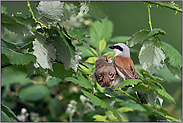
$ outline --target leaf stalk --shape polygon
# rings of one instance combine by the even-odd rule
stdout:
[[[148,10],[149,20],[150,29],[152,32],[152,25],[151,20],[150,9],[150,5],[151,4],[147,3]]]

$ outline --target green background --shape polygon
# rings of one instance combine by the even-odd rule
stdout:
[[[104,1],[106,2],[102,2],[105,4],[108,11],[108,19],[111,20],[114,26],[113,37],[118,36],[131,36],[136,32],[137,32],[142,29],[146,29],[150,30],[150,29],[148,21],[148,15],[147,4],[142,1],[114,1],[116,2],[110,1]],[[151,10],[151,14],[152,24],[153,28],[160,28],[164,30],[167,34],[168,35],[159,36],[160,39],[170,44],[179,51],[179,52],[182,56],[182,13],[178,12],[175,16],[175,11],[167,8],[162,7],[164,8],[157,7],[154,5],[152,5]],[[26,12],[22,14],[31,14],[28,10],[27,3],[26,1],[19,2],[15,1],[1,1],[1,4],[7,7],[7,10],[8,14],[19,12]],[[182,86],[181,80],[176,80],[175,78],[175,81],[170,83],[166,82],[165,81],[162,85],[164,86],[168,93],[173,96],[176,90],[179,86]],[[133,60],[135,64],[139,64],[138,57],[136,54],[131,54]],[[180,1],[175,1],[175,3],[179,5],[182,9],[182,2]],[[135,48],[139,51],[141,46],[142,45],[139,45],[132,47]],[[29,2],[32,4],[36,4],[38,2]],[[178,97],[182,100],[182,95]]]

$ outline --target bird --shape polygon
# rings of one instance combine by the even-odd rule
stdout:
[[[114,66],[119,76],[123,78],[123,80],[130,79],[138,79],[137,74],[134,67],[134,64],[130,56],[130,50],[128,46],[123,43],[116,43],[118,44],[114,44],[114,46],[109,46],[110,49],[114,49],[113,50],[115,54],[113,60]],[[143,97],[142,96],[144,95],[140,92],[135,92],[140,100],[142,104],[147,104],[147,102],[145,98]],[[141,100],[141,96],[143,98]],[[134,87],[134,85],[131,86]]]
[[[109,88],[115,85],[119,82],[120,78],[116,71],[115,67],[114,69],[114,64],[113,64],[111,59],[109,59],[110,54],[108,55],[103,55],[98,58],[95,63],[95,70],[93,74],[93,78],[98,82],[101,87],[105,87]]]

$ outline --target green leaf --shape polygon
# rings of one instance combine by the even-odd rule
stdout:
[[[154,74],[157,76],[160,76],[162,78],[167,82],[180,82],[180,79],[176,78],[173,74],[173,72],[171,73],[166,64],[164,67]],[[178,75],[178,72],[181,77],[182,75],[181,69],[180,68],[179,71],[177,70],[174,71],[177,72]],[[165,63],[168,64],[167,61],[168,63],[167,59],[165,59]],[[159,80],[158,81],[159,83]]]
[[[63,33],[63,31],[61,32],[58,28],[57,26],[58,34],[59,32],[60,36],[68,47],[70,52],[73,59],[75,59],[75,48],[72,43],[71,40],[66,37]],[[58,25],[61,30],[62,28],[58,22],[57,25]]]
[[[108,57],[112,57],[116,54],[112,51],[110,52],[105,53],[102,55],[108,55],[110,56]],[[111,55],[109,55],[109,54],[110,54]]]
[[[1,112],[1,122],[12,122],[12,120],[6,115],[7,114],[2,111]]]
[[[171,66],[179,68],[183,67],[182,66],[182,57],[178,51],[172,46],[169,44],[165,42],[162,41],[160,42],[163,50],[165,54],[166,58],[168,58],[168,62]]]
[[[165,61],[167,67],[171,73],[172,74],[178,79],[182,78],[182,66],[181,68],[175,67],[174,67],[171,65],[170,64],[166,58]]]
[[[45,76],[45,72],[44,72],[40,69],[44,69],[40,67],[39,68],[35,68],[34,63],[29,63],[27,66],[27,77],[29,77],[33,75],[37,75],[42,74],[44,76]]]
[[[90,48],[88,44],[84,43],[85,47],[87,48],[87,52],[93,56],[98,57],[98,55],[96,51],[92,48]]]
[[[5,6],[1,5],[1,14],[4,14],[2,13],[6,14],[7,13],[6,8]]]
[[[22,54],[24,53],[19,53],[13,50],[3,47],[1,47],[1,53],[6,55],[9,60],[11,64],[22,65],[26,65],[31,62],[35,62],[36,61],[36,57],[33,55],[28,53]]]
[[[156,76],[151,75],[149,72],[143,69],[141,69],[142,74],[151,79],[156,81],[157,82],[164,82],[164,79]]]
[[[38,16],[38,20],[46,24],[54,24],[58,22],[62,22],[61,23],[65,21],[66,23],[66,21],[71,19],[72,17],[76,17],[76,16],[78,12],[78,7],[74,5],[74,4],[70,2],[71,3],[56,1],[43,1],[39,2],[39,4],[37,8],[39,14]]]
[[[26,84],[30,83],[30,79],[25,77],[28,75],[26,73],[18,72],[6,72],[8,73],[3,72],[1,76],[2,77],[1,80],[1,86],[5,86],[16,83],[25,84]]]
[[[93,121],[104,122],[105,122],[107,118],[106,114],[105,116],[100,115],[96,114],[98,115],[94,115],[92,118],[96,119]]]
[[[14,13],[13,16],[17,23],[21,24],[25,26],[30,30],[34,27],[36,27],[36,23],[35,23],[33,18],[32,17],[32,16],[26,14],[20,13]]]
[[[64,65],[60,63],[54,63],[53,66],[53,73],[50,69],[48,72],[51,76],[62,79],[63,80],[67,77],[73,76],[71,75],[75,72],[71,69],[69,70],[65,70]]]
[[[148,101],[152,107],[156,106],[154,105],[156,101],[157,97],[157,95],[155,91],[153,90],[149,90],[149,92],[148,90],[146,94],[147,94]]]
[[[48,87],[52,87],[56,85],[62,81],[60,78],[50,78],[46,83],[46,84]]]
[[[120,107],[122,108],[118,108],[117,111],[123,113],[124,112],[128,112],[133,111],[133,109],[128,107]]]
[[[142,66],[142,68],[146,70],[151,74],[155,73],[156,72],[162,67],[164,66],[164,59],[166,58],[158,42],[153,40],[152,41],[148,41],[144,42],[143,46],[142,46],[140,51],[139,54],[139,61]]]
[[[156,80],[154,81],[154,80],[151,80],[150,84],[149,84],[150,86],[153,87],[151,86],[153,84],[153,86],[156,86],[156,87],[154,87],[156,89],[157,87],[163,90],[165,90],[164,87],[158,82]],[[154,85],[155,84],[155,85]]]
[[[97,20],[100,20],[106,17],[108,14],[107,10],[104,4],[104,3],[97,1],[92,1],[88,2],[89,4],[89,9],[88,13]]]
[[[15,33],[16,34],[21,35],[30,34],[29,30],[26,26],[21,24],[16,21],[13,17],[6,14],[1,14],[1,27],[2,25],[1,30],[4,29],[6,29],[10,31]]]
[[[14,50],[17,48],[15,44],[16,43],[12,43],[7,41],[2,41],[1,39],[1,43],[4,43],[0,45],[3,45],[1,46]]]
[[[32,101],[36,101],[43,98],[44,97],[49,93],[49,90],[46,86],[42,85],[30,85],[32,86],[25,87],[20,90],[19,94],[19,98],[23,100]]]
[[[56,49],[56,50],[58,54],[57,53],[58,58],[57,59],[63,63],[66,70],[69,70],[70,66],[71,58],[72,57],[68,46],[67,47],[63,40],[59,37],[53,37],[55,38],[51,38],[55,41],[51,42]]]
[[[45,69],[47,68],[53,70],[52,65],[52,61],[56,59],[56,51],[53,45],[51,44],[47,44],[45,39],[41,35],[37,33],[36,36],[38,37],[34,40],[36,41],[33,41],[33,50],[34,48],[33,54],[37,57],[37,61],[41,66],[41,67]],[[37,68],[40,66],[36,63],[35,67]]]
[[[89,64],[88,65],[86,62],[85,66],[87,64],[87,67],[89,68],[87,68],[83,65],[81,64],[79,64],[79,68],[80,66],[83,71],[81,72],[84,72],[84,74],[89,73],[92,73],[93,71],[93,65]],[[86,72],[87,73],[85,73],[85,72]]]
[[[104,40],[100,40],[99,45],[99,52],[101,52],[105,49],[106,45],[106,41]]]
[[[9,60],[6,55],[2,54],[1,55],[1,67],[2,67],[7,64],[9,64]]]
[[[15,121],[19,121],[16,115],[13,113],[13,111],[8,107],[1,103],[1,114],[2,112],[5,113],[5,114],[3,114],[5,118],[6,117],[5,119],[2,118],[1,121],[3,121],[3,120],[9,120],[10,119],[10,123],[12,120],[10,118],[14,119]],[[7,117],[9,118],[9,119],[7,119]],[[6,117],[6,116],[8,116]],[[6,114],[6,115],[5,115]],[[2,115],[1,115],[2,116]],[[5,122],[5,121],[4,121]]]
[[[126,107],[131,108],[131,109],[143,112],[147,110],[143,109],[145,108],[143,107],[139,104],[133,103],[127,103],[122,106]]]
[[[164,35],[166,35],[166,32],[163,30],[159,28],[154,28],[147,36],[147,37],[154,36],[159,34]]]
[[[147,86],[145,85],[140,84],[136,85],[132,88],[134,91],[143,92],[143,93],[146,92],[147,88]]]
[[[67,81],[70,81],[76,84],[79,84],[79,86],[83,87],[88,89],[93,89],[93,85],[90,83],[90,81],[88,81],[88,80],[81,76],[75,76],[76,78],[73,78],[73,77],[69,77],[67,78]],[[77,79],[76,78],[77,78]]]
[[[94,64],[95,62],[98,58],[99,57],[89,57],[85,62],[89,63]]]
[[[103,108],[108,108],[112,113],[113,111],[114,116],[118,118],[117,119],[121,122],[122,122],[120,115],[118,114],[116,110],[107,103],[105,101],[101,100],[97,97],[90,93],[86,91],[82,90],[82,92],[83,92],[85,96],[87,96],[94,105],[95,106],[101,106]]]
[[[170,95],[164,90],[158,89],[159,90],[155,90],[160,97],[169,101],[173,101],[171,102],[176,103],[173,97]]]
[[[110,42],[115,43],[124,43],[132,38],[130,37],[132,36],[117,36],[112,38],[111,37]]]
[[[149,34],[150,31],[148,30],[143,29],[139,31],[134,34],[133,35],[130,40],[125,43],[130,47],[131,47],[138,43],[142,42],[146,39],[148,34]]]
[[[86,35],[87,34],[88,34],[85,30],[81,29],[76,29],[78,28],[74,29],[69,29],[68,32],[69,36],[70,36],[75,39],[80,40],[84,39]]]
[[[118,86],[120,87],[132,85],[137,84],[140,82],[143,82],[139,79],[126,79],[128,80],[124,80],[122,84]]]
[[[56,98],[49,98],[48,103],[47,101],[49,111],[52,117],[54,118],[59,117],[60,112],[61,114],[62,109],[62,105],[60,101],[61,100],[59,100]]]
[[[90,37],[92,45],[93,46],[96,48],[97,48],[100,40],[106,40],[104,41],[108,42],[112,35],[113,27],[113,25],[111,21],[107,19],[103,19],[102,22],[102,23],[98,21],[95,21],[92,25],[89,32]]]

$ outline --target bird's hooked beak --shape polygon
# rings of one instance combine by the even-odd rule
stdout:
[[[110,49],[114,49],[116,47],[112,46],[109,46]]]

